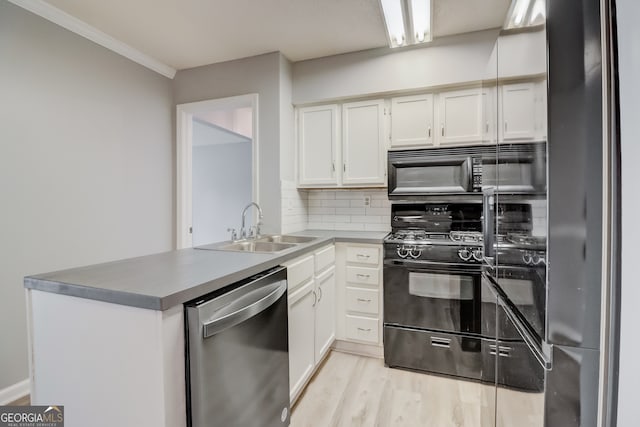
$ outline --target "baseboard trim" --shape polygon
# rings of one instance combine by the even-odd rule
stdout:
[[[383,346],[358,343],[347,341],[339,340],[335,340],[331,348],[336,351],[353,354],[361,356],[377,358],[381,359],[384,357]]]
[[[30,394],[30,382],[28,378],[24,380],[10,386],[0,390],[0,405],[6,405]]]

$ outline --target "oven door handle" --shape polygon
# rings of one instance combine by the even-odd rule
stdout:
[[[452,263],[418,260],[410,260],[384,259],[383,264],[387,266],[400,267],[412,267],[418,269],[434,269],[451,271],[476,272],[480,273],[482,267],[478,264],[472,264]]]

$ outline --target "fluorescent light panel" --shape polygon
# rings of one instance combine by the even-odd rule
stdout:
[[[546,0],[512,0],[504,27],[506,29],[522,28],[531,26],[542,25],[546,19]]]
[[[410,0],[410,12],[412,19],[414,43],[420,43],[427,42],[432,40],[431,27],[431,0]]]
[[[382,7],[390,43],[390,47],[397,47],[405,44],[406,38],[405,27],[401,0],[381,0]]]
[[[388,35],[389,43],[391,48],[432,41],[431,26],[431,0],[380,0]]]

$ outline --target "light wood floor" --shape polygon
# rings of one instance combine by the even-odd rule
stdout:
[[[30,405],[30,395],[28,395],[8,404],[10,406],[26,406]]]
[[[384,367],[383,360],[352,355],[333,351],[307,387],[292,410],[291,427],[360,426],[390,427],[395,426],[474,427],[494,425],[494,388],[478,383]],[[541,395],[512,392],[513,399],[525,397],[525,404],[513,405],[519,413],[507,414],[510,421],[521,420],[515,424],[506,423],[500,418],[496,425],[537,427],[542,419]]]

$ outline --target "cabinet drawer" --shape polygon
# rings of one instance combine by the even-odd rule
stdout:
[[[358,316],[346,315],[346,320],[345,324],[346,330],[346,335],[347,339],[373,343],[379,343],[379,319],[362,317]]]
[[[335,263],[335,247],[332,245],[321,250],[315,253],[315,272],[316,274],[324,270]]]
[[[364,264],[379,265],[379,248],[375,247],[347,247],[347,262],[352,263],[359,263]]]
[[[362,284],[373,285],[377,286],[380,282],[379,278],[380,270],[377,268],[360,267],[350,266],[346,266],[346,272],[347,282],[352,283],[357,283]]]
[[[313,278],[314,272],[314,256],[311,255],[295,261],[287,265],[287,277],[289,294],[294,289],[303,283]]]
[[[379,294],[378,290],[358,288],[350,287],[346,287],[346,307],[348,311],[358,312],[372,314],[378,314],[379,310]]]

